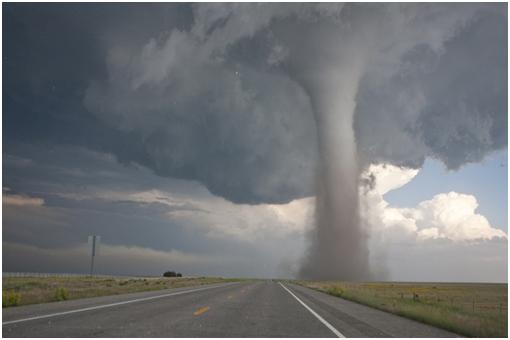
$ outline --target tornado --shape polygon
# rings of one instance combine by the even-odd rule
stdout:
[[[308,44],[298,46],[290,57],[289,70],[293,77],[303,88],[309,97],[316,125],[318,142],[318,163],[316,169],[316,193],[315,226],[309,236],[309,245],[298,274],[300,278],[323,280],[367,280],[371,278],[369,265],[368,238],[360,223],[358,186],[360,170],[353,124],[356,105],[356,96],[365,65],[367,51],[362,47],[368,45],[361,39],[351,40],[338,34],[338,30],[323,25],[319,30],[310,30],[311,37],[302,37]],[[320,55],[320,59],[301,48],[305,46]]]
[[[438,12],[432,7],[371,4],[352,4],[344,7],[341,12],[330,20],[313,20],[308,24],[291,24],[282,28],[280,37],[289,47],[287,65],[288,73],[308,94],[316,125],[318,152],[318,163],[316,167],[316,195],[315,226],[308,237],[309,245],[297,275],[305,279],[362,281],[374,279],[369,262],[368,231],[361,221],[359,207],[360,162],[357,155],[358,145],[353,128],[356,109],[356,101],[361,81],[365,76],[377,74],[384,80],[399,69],[398,62],[409,51],[424,44],[439,52],[439,44],[450,38],[473,14],[473,8],[463,7],[458,16],[452,16],[450,11]],[[432,24],[423,18],[433,18],[437,24]],[[440,27],[441,34],[437,35],[436,27]],[[452,7],[451,10],[459,11],[459,7]],[[378,112],[374,106],[374,115]]]
[[[360,224],[358,187],[359,171],[353,127],[353,121],[355,109],[355,98],[359,81],[359,70],[352,70],[329,68],[322,75],[322,84],[315,83],[311,86],[306,86],[314,112],[318,136],[319,160],[316,178],[316,200],[315,219],[316,227],[310,237],[310,247],[300,270],[300,276],[304,278],[324,280],[366,280],[370,278],[370,272],[368,258],[367,238]],[[304,83],[310,85],[309,81]]]

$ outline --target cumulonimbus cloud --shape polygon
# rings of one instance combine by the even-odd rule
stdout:
[[[472,195],[454,192],[440,193],[428,200],[423,201],[413,207],[393,207],[384,199],[383,195],[390,191],[403,186],[410,181],[418,174],[418,170],[398,167],[387,164],[370,165],[363,175],[364,178],[372,178],[373,184],[362,196],[362,214],[364,222],[371,229],[374,239],[379,237],[389,240],[393,243],[398,242],[419,242],[431,239],[441,239],[456,242],[472,242],[495,239],[507,239],[507,234],[502,230],[491,225],[486,217],[476,212],[478,205],[476,197]]]
[[[140,45],[112,42],[105,60],[107,75],[91,80],[84,101],[89,110],[112,126],[141,136],[143,156],[131,159],[152,169],[159,175],[198,180],[215,194],[237,203],[280,203],[312,195],[317,156],[317,138],[309,94],[295,75],[303,70],[289,70],[289,60],[304,59],[312,70],[321,63],[321,51],[315,51],[314,42],[324,47],[332,43],[319,32],[338,32],[339,40],[334,43],[352,45],[353,61],[359,53],[371,56],[363,66],[356,95],[354,126],[358,151],[363,165],[381,161],[418,168],[426,157],[440,158],[450,169],[482,159],[488,152],[506,146],[506,62],[506,6],[501,4],[349,4],[345,6],[294,4],[200,4],[193,7],[194,23],[188,30],[174,29]],[[370,52],[359,48],[361,42],[370,47]],[[308,39],[296,38],[299,31]],[[295,42],[305,47],[296,51]],[[349,60],[337,60],[348,65]]]
[[[472,4],[350,4],[343,6],[268,4],[208,4],[193,6],[194,22],[188,30],[175,29],[138,47],[112,46],[107,53],[107,77],[91,81],[84,100],[89,110],[106,123],[141,136],[144,154],[141,162],[162,176],[199,180],[213,193],[236,203],[282,203],[316,193],[316,230],[302,274],[319,278],[370,279],[366,238],[360,227],[358,212],[358,176],[361,169],[376,161],[419,168],[427,156],[441,159],[449,168],[457,168],[466,162],[479,161],[487,152],[506,146],[506,131],[500,128],[506,121],[506,69],[506,35],[504,6]],[[459,63],[460,55],[469,55]]]

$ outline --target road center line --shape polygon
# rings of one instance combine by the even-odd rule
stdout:
[[[208,306],[204,306],[206,307],[203,307],[199,309],[193,313],[194,316],[198,316],[208,311],[211,308]]]
[[[194,292],[223,287],[234,284],[239,282],[233,282],[231,283],[227,283],[219,286],[207,287],[175,292],[171,293],[154,296],[147,297],[113,303],[102,305],[89,307],[67,311],[37,316],[15,320],[8,321],[2,322],[3,327],[5,325],[23,322],[54,317],[64,315],[71,314],[88,311],[113,307],[121,305],[129,304],[137,302],[146,301],[172,296],[180,295]]]
[[[321,322],[334,333],[337,337],[341,338],[345,338],[345,336],[341,333],[328,322],[324,319],[307,305],[286,287],[280,282],[278,283],[290,294],[301,304],[312,314]]]

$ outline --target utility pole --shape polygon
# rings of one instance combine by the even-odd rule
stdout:
[[[98,235],[90,235],[88,241],[89,239],[89,244],[91,244],[91,259],[90,272],[90,276],[94,275],[93,274],[94,264],[94,260],[96,253],[96,249],[99,245],[100,240],[100,236]]]

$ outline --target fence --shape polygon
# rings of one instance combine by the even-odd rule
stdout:
[[[3,272],[1,277],[89,277],[89,274],[71,273],[47,273],[25,272]],[[111,275],[95,274],[94,277],[105,278],[131,278],[152,277],[156,276],[150,276],[118,275]]]

